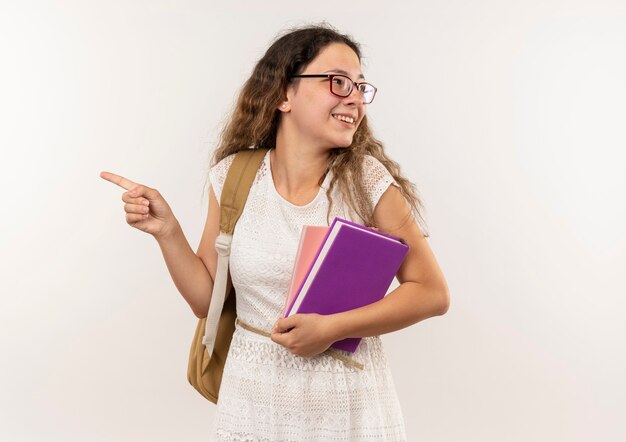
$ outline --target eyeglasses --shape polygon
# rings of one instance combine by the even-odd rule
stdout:
[[[329,78],[330,92],[335,95],[341,97],[348,97],[352,92],[356,85],[357,90],[363,94],[363,104],[370,104],[374,98],[377,90],[378,89],[371,84],[366,82],[360,82],[356,83],[347,76],[339,74],[303,74],[299,75],[294,75],[289,78]]]

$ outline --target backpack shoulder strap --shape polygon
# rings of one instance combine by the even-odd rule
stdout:
[[[235,225],[239,218],[245,205],[252,183],[268,149],[266,148],[258,148],[256,149],[250,149],[237,152],[233,161],[229,168],[221,195],[220,202],[220,232],[232,235]]]
[[[268,150],[267,148],[258,148],[237,152],[227,174],[220,200],[220,232],[215,242],[215,246],[218,253],[217,269],[205,328],[205,332],[202,342],[205,346],[210,359],[214,347],[220,318],[223,310],[226,292],[230,251],[230,247],[235,226],[242,212],[255,176]]]

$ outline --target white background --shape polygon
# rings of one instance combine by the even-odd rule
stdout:
[[[380,91],[368,111],[375,134],[420,192],[426,206],[431,245],[449,283],[452,304],[448,313],[383,337],[411,441],[625,441],[625,288],[626,4],[622,1],[357,1],[119,1],[1,1],[0,6],[0,125],[1,171],[0,440],[9,441],[206,441],[216,408],[187,385],[186,364],[196,319],[175,288],[154,238],[125,224],[121,189],[98,177],[104,169],[159,189],[174,210],[193,249],[197,248],[207,210],[206,173],[219,130],[246,78],[279,30],[325,20],[363,44],[365,75]]]

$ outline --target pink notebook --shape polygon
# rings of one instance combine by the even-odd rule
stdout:
[[[326,226],[313,226],[305,225],[302,229],[297,252],[295,259],[287,297],[283,311],[283,317],[284,317],[296,294],[299,290],[306,276],[322,245],[330,227]]]

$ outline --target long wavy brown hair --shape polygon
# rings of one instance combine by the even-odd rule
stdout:
[[[284,100],[291,76],[302,72],[324,47],[332,43],[344,43],[354,50],[361,62],[362,56],[359,44],[349,36],[342,34],[326,23],[297,28],[290,28],[280,34],[255,66],[251,75],[244,84],[233,109],[220,133],[217,149],[213,152],[210,167],[232,154],[245,149],[264,147],[275,148],[278,125],[281,113],[276,107]],[[328,172],[332,170],[332,179],[327,190],[329,205],[326,221],[330,224],[330,213],[333,203],[331,193],[337,185],[348,206],[358,214],[367,226],[378,228],[373,217],[374,208],[367,195],[363,182],[363,162],[366,155],[371,155],[382,163],[400,186],[401,192],[410,207],[397,228],[401,227],[413,216],[425,237],[429,236],[422,213],[424,208],[413,183],[402,176],[399,165],[385,154],[383,144],[372,135],[365,115],[353,137],[352,144],[347,148],[330,148],[327,171],[319,178],[320,186]]]

